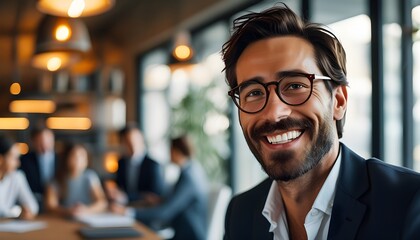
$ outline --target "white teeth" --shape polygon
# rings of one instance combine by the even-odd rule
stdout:
[[[302,132],[295,130],[274,136],[267,136],[267,141],[268,139],[269,143],[276,144],[280,144],[292,141],[293,140],[300,136]]]

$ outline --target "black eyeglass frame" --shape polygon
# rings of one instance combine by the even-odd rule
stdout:
[[[286,72],[286,75],[280,79],[276,81],[272,81],[267,83],[263,83],[257,80],[252,80],[244,82],[235,87],[228,91],[228,94],[232,99],[234,103],[238,108],[240,110],[244,112],[249,114],[253,114],[257,113],[261,111],[266,107],[269,97],[270,92],[268,88],[269,85],[276,85],[276,94],[282,102],[290,106],[297,106],[302,105],[308,101],[312,94],[313,88],[313,80],[322,80],[329,81],[333,80],[330,77],[321,75],[305,73],[301,72]],[[291,104],[285,101],[282,97],[278,90],[280,85],[280,82],[287,77],[292,76],[290,75],[297,76],[303,76],[307,78],[310,82],[311,87],[310,88],[310,92],[307,97],[302,103],[296,104]],[[248,83],[253,82],[260,84],[265,88],[266,92],[266,99],[264,104],[259,111],[247,111],[241,108],[238,101],[234,99],[239,99],[239,94],[235,93],[239,88],[246,84],[250,84]]]

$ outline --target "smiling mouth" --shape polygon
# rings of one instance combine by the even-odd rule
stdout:
[[[293,130],[291,131],[290,131],[280,134],[269,136],[266,137],[269,143],[272,144],[282,144],[290,142],[299,137],[302,133],[302,131],[297,130]]]

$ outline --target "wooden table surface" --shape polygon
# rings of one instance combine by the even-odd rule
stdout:
[[[39,230],[35,230],[23,233],[0,232],[0,240],[66,240],[79,240],[84,238],[79,234],[79,229],[87,226],[83,224],[74,220],[64,219],[59,217],[46,215],[39,215],[33,221],[41,221],[46,223],[48,225],[44,228]],[[149,228],[142,224],[137,222],[133,227],[141,233],[142,237],[130,238],[117,238],[120,239],[126,239],[131,240],[135,239],[144,240],[160,240],[159,236]]]

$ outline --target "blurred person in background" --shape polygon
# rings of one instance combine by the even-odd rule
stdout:
[[[186,136],[181,136],[171,140],[171,146],[170,150],[171,162],[177,165],[180,169],[180,175],[171,193],[161,201],[156,201],[155,206],[143,208],[126,208],[123,206],[115,204],[111,205],[111,210],[117,213],[135,217],[138,220],[156,230],[162,229],[162,224],[171,227],[175,232],[172,239],[177,240],[205,240],[207,232],[208,186],[208,181],[205,173],[200,164],[196,161],[192,159],[192,148],[191,144]]]
[[[21,169],[25,174],[31,189],[37,200],[42,212],[44,203],[43,200],[46,186],[50,183],[55,174],[57,167],[57,155],[55,151],[55,144],[54,133],[50,129],[43,127],[36,127],[31,132],[31,151],[27,154],[21,156]]]
[[[33,194],[23,173],[19,170],[16,169],[20,166],[20,161],[19,159],[20,153],[18,144],[14,142],[10,139],[4,136],[0,135],[0,218],[18,217],[24,219],[31,219],[37,215],[39,208],[38,204]],[[15,203],[18,203],[20,207],[16,207]]]
[[[87,168],[88,166],[88,151],[83,145],[77,144],[68,144],[65,149],[61,158],[63,161],[59,163],[59,168],[55,177],[51,184],[47,187],[45,199],[47,211],[63,216],[72,217],[82,214],[97,213],[105,211],[107,208],[107,201],[99,178],[95,171]]]
[[[164,194],[165,188],[165,179],[162,166],[148,155],[142,133],[135,125],[128,125],[120,131],[119,135],[121,143],[124,149],[124,153],[118,162],[118,168],[115,181],[117,188],[116,188],[109,184],[105,184],[107,195],[111,202],[117,202],[121,204],[124,204],[147,201],[147,199],[159,198]]]

